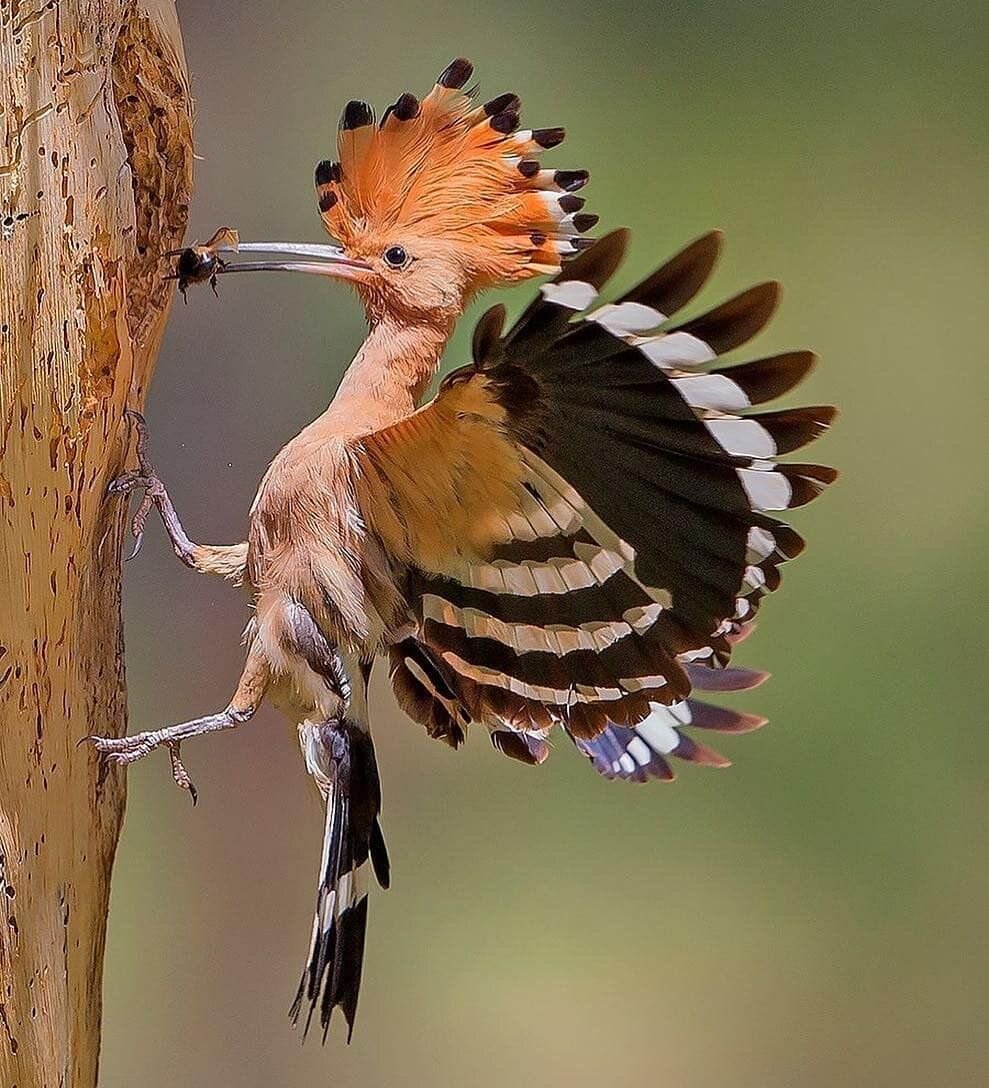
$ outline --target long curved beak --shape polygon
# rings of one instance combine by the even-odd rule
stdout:
[[[217,253],[259,253],[281,255],[291,258],[300,257],[314,257],[317,261],[290,260],[282,261],[252,261],[237,263],[229,261],[216,270],[220,273],[259,271],[293,271],[346,280],[360,280],[361,274],[371,270],[371,265],[347,256],[340,247],[328,244],[316,244],[281,242],[245,242],[234,245],[218,246]]]

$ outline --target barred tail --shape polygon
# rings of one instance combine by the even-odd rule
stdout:
[[[304,1005],[308,1006],[305,1017],[304,1036],[308,1031],[317,1007],[325,1041],[334,1009],[340,1007],[348,1027],[348,1043],[352,1035],[361,981],[367,917],[367,871],[369,863],[381,887],[389,887],[389,862],[378,819],[380,808],[380,786],[371,736],[350,721],[302,724],[300,738],[308,768],[325,798],[326,812],[322,857],[308,960],[290,1011],[293,1022],[298,1024]]]

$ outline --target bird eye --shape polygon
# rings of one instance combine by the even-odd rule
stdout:
[[[394,268],[402,268],[408,261],[408,256],[406,250],[401,246],[396,245],[388,248],[384,253],[384,259],[387,264]]]

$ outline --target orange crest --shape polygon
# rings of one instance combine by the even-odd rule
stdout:
[[[587,171],[542,169],[537,156],[560,143],[565,135],[561,128],[521,130],[519,126],[520,99],[508,93],[475,107],[472,90],[463,90],[473,71],[471,63],[460,58],[449,65],[424,100],[404,93],[376,125],[373,109],[364,102],[350,101],[342,114],[338,139],[339,162],[321,162],[315,173],[320,212],[328,232],[349,251],[361,255],[377,253],[410,237],[450,243],[462,257],[472,290],[559,271],[562,261],[590,243],[579,236],[594,225],[598,217],[581,213],[583,199],[572,194],[587,182]]]

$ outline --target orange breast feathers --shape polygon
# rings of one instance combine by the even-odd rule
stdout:
[[[452,571],[466,561],[485,557],[494,545],[512,538],[506,519],[520,510],[524,469],[517,447],[504,430],[505,409],[497,402],[486,378],[477,375],[443,389],[435,400],[400,422],[366,438],[359,453],[358,502],[368,525],[394,561],[434,572]]]

